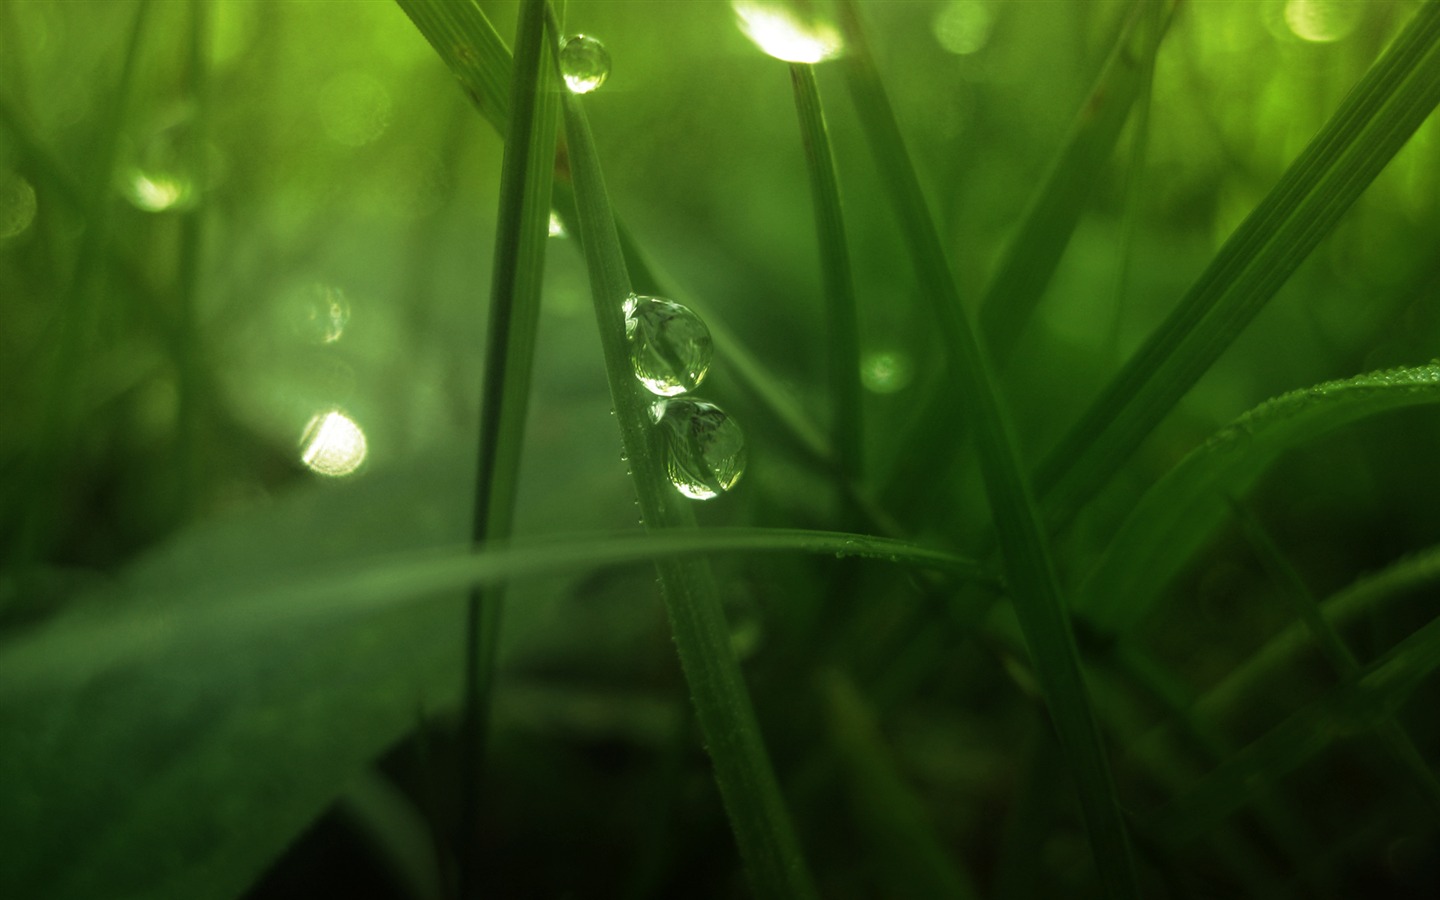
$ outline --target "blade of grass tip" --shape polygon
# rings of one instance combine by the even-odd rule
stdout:
[[[889,194],[950,355],[949,364],[963,410],[956,411],[974,423],[977,448],[1012,602],[1040,681],[1049,712],[1074,777],[1100,878],[1110,897],[1138,897],[1135,870],[1105,747],[1084,680],[1076,647],[1042,524],[1016,450],[1012,427],[1000,397],[991,366],[962,307],[953,276],[886,93],[867,49],[854,0],[845,0],[839,6],[848,49],[840,62],[884,185]]]
[[[180,514],[186,519],[194,511],[199,499],[202,463],[199,437],[203,382],[201,373],[201,343],[198,336],[197,310],[202,283],[201,274],[205,219],[209,205],[206,193],[208,156],[207,147],[210,110],[208,61],[210,4],[207,0],[197,0],[192,4],[188,52],[191,88],[195,105],[194,120],[188,161],[199,196],[199,203],[182,212],[178,279],[180,294],[174,344],[177,387],[177,429],[176,454],[180,488]]]
[[[508,128],[512,60],[510,51],[483,11],[471,0],[397,0],[398,4],[456,77],[478,110],[503,139]]]
[[[752,890],[761,898],[813,898],[815,892],[760,733],[753,706],[733,650],[713,574],[703,560],[667,560],[657,565],[673,636],[703,734],[714,766],[715,777]],[[667,479],[659,432],[651,427],[649,406],[631,366],[625,344],[622,304],[632,290],[589,128],[579,98],[567,95],[564,100],[566,130],[580,222],[580,233],[588,267],[612,400],[647,530],[695,528],[694,514]]]
[[[1320,604],[1279,548],[1268,531],[1249,508],[1231,497],[1230,506],[1252,548],[1271,578],[1293,607],[1298,618],[1337,674],[1342,680],[1359,678],[1361,664],[1336,630],[1322,614]],[[1387,752],[1409,777],[1433,810],[1440,810],[1440,783],[1398,719],[1387,717],[1376,724],[1376,731]]]
[[[1427,1],[1274,187],[1229,239],[1175,309],[1090,406],[1039,466],[1035,480],[1052,527],[1061,527],[1094,495],[1253,319],[1413,133],[1440,101],[1440,2]]]
[[[476,492],[472,537],[476,545],[508,539],[512,527],[538,325],[558,116],[558,78],[544,59],[546,0],[526,0],[517,25],[516,53],[501,174],[498,218],[481,397]],[[480,777],[503,601],[503,584],[471,591],[467,609],[465,667],[460,747],[462,817],[458,848],[461,898],[479,897],[479,829]]]
[[[1135,0],[1115,45],[1070,126],[1068,135],[1027,207],[980,299],[979,327],[996,366],[1004,367],[1024,327],[1038,306],[1080,220],[1094,184],[1098,183],[1151,69],[1174,8],[1171,0]],[[942,444],[915,440],[912,434],[898,445],[920,447],[921,462],[898,469],[885,491],[895,509],[913,507],[912,491],[921,489],[925,480],[909,478],[910,471],[944,471],[952,456]],[[916,423],[930,423],[946,413],[947,393],[940,389],[927,398]]]
[[[813,66],[805,63],[791,63],[790,72],[814,204],[821,268],[821,277],[828,322],[828,371],[832,417],[831,440],[841,478],[848,483],[859,484],[862,470],[862,426],[859,346],[856,302],[840,194]]]
[[[120,137],[129,108],[141,47],[152,8],[150,0],[143,0],[137,8],[123,52],[120,74],[101,130],[84,190],[85,225],[75,257],[74,270],[56,308],[65,312],[59,316],[59,331],[46,383],[52,399],[45,406],[19,504],[20,532],[10,562],[29,563],[44,551],[60,505],[55,496],[74,442],[69,439],[80,404],[81,375],[86,371],[82,357],[92,336],[95,278],[101,267],[96,264],[107,246],[113,217],[111,187],[119,159]]]

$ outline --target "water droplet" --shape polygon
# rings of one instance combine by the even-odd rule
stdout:
[[[1284,10],[1284,18],[1286,25],[1294,35],[1308,42],[1325,43],[1339,41],[1353,32],[1364,15],[1366,4],[1347,0],[1288,0]]]
[[[552,211],[549,216],[548,227],[548,236],[553,237],[565,237],[567,233],[561,220],[556,212]]]
[[[198,193],[194,177],[194,133],[192,117],[183,112],[127,151],[128,162],[121,168],[121,187],[128,200],[140,210],[155,213],[192,207]]]
[[[738,424],[714,404],[688,398],[658,400],[652,408],[652,416],[662,430],[666,454],[666,467],[669,478],[680,493],[693,499],[706,500],[732,488],[744,472],[746,457],[743,434]]]
[[[37,209],[36,194],[31,184],[17,174],[0,171],[0,240],[15,236],[26,230],[34,219]]]
[[[694,389],[703,381],[712,359],[713,345],[708,329],[699,316],[683,305],[662,298],[632,295],[624,302],[625,327],[630,359],[637,377],[651,392],[661,396],[674,396]]]
[[[898,351],[884,351],[866,354],[862,361],[860,374],[863,386],[872,392],[880,394],[888,394],[900,391],[909,384],[913,376],[913,367],[908,356]]]
[[[311,419],[301,438],[302,451],[300,460],[311,470],[328,477],[342,477],[354,473],[365,460],[368,450],[364,433],[354,421],[339,410],[329,410],[318,414]]]
[[[933,21],[932,30],[941,47],[952,54],[961,55],[973,54],[983,48],[988,42],[994,22],[994,12],[985,0],[952,0],[937,13]]]
[[[600,41],[590,35],[578,34],[566,39],[559,53],[559,63],[564,80],[570,91],[577,94],[585,94],[594,91],[604,83],[611,71],[611,57]]]
[[[732,6],[737,16],[740,30],[766,54],[783,61],[813,64],[837,57],[843,50],[843,42],[838,31],[831,22],[801,11],[794,3],[775,0],[732,0]]]

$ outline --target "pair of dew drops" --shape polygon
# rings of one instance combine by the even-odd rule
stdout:
[[[659,399],[652,404],[651,415],[662,435],[668,477],[681,495],[704,501],[732,488],[743,474],[746,461],[743,433],[734,420],[714,404],[684,396],[702,382],[710,366],[714,346],[706,324],[690,308],[663,298],[630,294],[623,304],[625,332],[629,359],[638,380]]]
[[[623,304],[625,333],[631,365],[639,381],[659,399],[651,407],[651,418],[661,431],[668,478],[683,496],[699,500],[712,499],[735,485],[743,473],[746,460],[743,434],[735,421],[714,404],[681,395],[697,388],[709,370],[714,347],[706,324],[690,308],[663,298],[631,294]],[[559,52],[560,70],[570,92],[586,94],[598,88],[610,74],[610,54],[596,38],[581,34],[566,39]]]

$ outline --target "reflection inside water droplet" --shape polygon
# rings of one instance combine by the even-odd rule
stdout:
[[[330,410],[316,415],[310,421],[301,438],[302,452],[300,461],[314,472],[330,477],[342,477],[354,473],[366,459],[368,449],[364,433],[354,421],[338,410]]]
[[[843,49],[843,42],[837,29],[830,23],[815,17],[802,14],[794,3],[777,0],[732,0],[732,7],[736,13],[740,30],[768,55],[783,61],[812,64],[838,57]]]
[[[0,170],[0,240],[18,235],[28,228],[36,215],[37,203],[35,191],[28,181],[18,175]]]
[[[708,500],[732,488],[744,473],[746,458],[743,433],[737,423],[714,404],[687,398],[658,400],[652,408],[652,417],[662,430],[667,473],[672,483],[681,494],[692,499]]]
[[[559,53],[559,64],[565,82],[569,90],[577,94],[584,94],[594,91],[604,83],[610,73],[611,61],[609,53],[599,40],[589,35],[578,34],[566,39]]]
[[[692,390],[702,382],[709,368],[713,354],[713,343],[707,327],[697,314],[683,305],[661,298],[631,294],[623,306],[627,344],[631,362],[637,377],[651,392],[661,396],[674,396]]]

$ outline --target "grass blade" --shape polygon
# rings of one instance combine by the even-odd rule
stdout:
[[[848,49],[842,67],[878,168],[897,215],[950,356],[949,364],[964,410],[954,410],[947,419],[974,421],[977,447],[1011,597],[1051,715],[1077,787],[1097,867],[1108,894],[1115,897],[1137,897],[1136,876],[1104,744],[1094,714],[1042,524],[1017,453],[1011,424],[999,394],[991,366],[961,305],[955,282],[885,91],[864,41],[855,2],[848,0],[840,5]]]
[[[1348,424],[1397,408],[1440,402],[1440,367],[1434,365],[1372,373],[1288,393],[1251,410],[1193,451],[1146,493],[1113,537],[1108,548],[1074,596],[1074,606],[1096,630],[1105,633],[1126,633],[1154,608],[1169,583],[1229,515],[1226,497],[1242,497],[1284,452]]]
[[[512,528],[538,326],[558,116],[558,77],[544,47],[546,0],[528,0],[520,14],[500,186],[499,208],[481,397],[479,449],[472,540],[478,545],[509,538]],[[465,672],[460,753],[462,813],[459,839],[460,897],[478,897],[480,772],[503,602],[503,585],[485,590],[472,590],[467,607]]]
[[[503,40],[485,15],[472,0],[397,0],[398,4],[456,77],[478,110],[503,138],[508,134],[512,57]]]
[[[1066,523],[1109,478],[1253,319],[1402,146],[1440,100],[1440,3],[1430,0],[1417,10],[1408,26],[1369,71],[1272,190],[1229,239],[1177,307],[1104,390],[1039,467],[1035,481],[1051,524]]]
[[[657,564],[672,632],[702,731],[715,767],[715,776],[753,892],[762,897],[799,898],[814,896],[814,890],[760,734],[753,707],[732,648],[714,577],[705,562],[669,560]],[[694,515],[669,484],[658,433],[649,426],[649,404],[632,370],[624,340],[622,303],[632,290],[589,128],[578,98],[565,97],[566,129],[581,229],[613,403],[647,529],[695,528]]]
[[[1116,43],[1070,128],[1069,133],[1024,213],[980,299],[978,325],[995,365],[1003,368],[1027,322],[1037,308],[1085,210],[1092,187],[1100,181],[1131,110],[1147,81],[1173,9],[1169,0],[1136,0]],[[914,433],[900,442],[901,446],[919,445],[922,460],[898,470],[884,492],[895,509],[912,507],[925,481],[908,477],[911,471],[942,471],[952,463],[953,455],[945,445],[921,440]],[[925,411],[914,420],[919,423],[935,422],[945,415],[949,399],[939,390],[925,400]]]
[[[828,318],[828,372],[832,410],[832,441],[838,470],[846,483],[859,484],[862,463],[860,362],[856,303],[840,197],[829,140],[812,65],[792,62],[790,71],[813,196],[821,264],[822,287]]]
[[[1025,213],[1017,231],[1008,244],[980,302],[979,325],[996,366],[1004,366],[1023,328],[1039,303],[1079,221],[1092,188],[1107,165],[1135,100],[1140,97],[1174,7],[1170,0],[1137,0],[1121,33],[1065,140]]]

